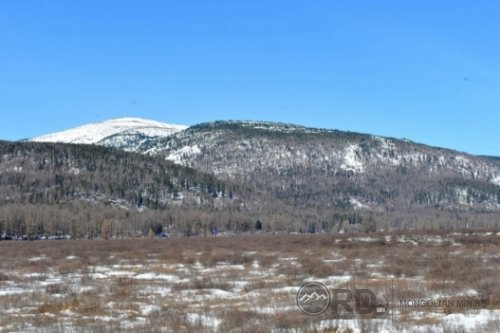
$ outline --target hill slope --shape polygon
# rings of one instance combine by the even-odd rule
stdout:
[[[348,205],[354,208],[377,208],[389,209],[416,204],[428,207],[500,209],[500,163],[493,159],[474,156],[451,150],[427,146],[408,141],[356,133],[308,128],[287,124],[256,122],[214,122],[194,126],[168,137],[149,142],[139,147],[142,152],[149,154],[163,156],[167,159],[213,174],[224,179],[253,185],[260,191],[270,193],[296,206],[342,207]]]
[[[58,233],[94,237],[100,234],[106,221],[112,226],[112,235],[124,234],[147,233],[151,224],[176,225],[178,231],[194,221],[202,224],[200,213],[241,211],[240,205],[245,202],[247,193],[237,186],[221,181],[210,175],[157,158],[93,145],[83,145],[40,143],[13,143],[0,141],[0,235],[38,235]]]

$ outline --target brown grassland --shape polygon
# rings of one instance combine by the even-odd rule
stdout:
[[[0,241],[0,332],[308,332],[412,332],[417,330],[432,332],[500,331],[500,233],[496,230],[470,230],[459,232],[431,231],[404,231],[387,233],[320,235],[264,234],[187,238],[38,241]],[[389,304],[389,314],[380,318],[356,317],[337,320],[330,308],[320,316],[309,316],[301,312],[296,304],[296,292],[305,281],[320,281],[329,288],[368,288],[374,291],[380,303]],[[400,299],[438,299],[479,299],[487,301],[481,309],[453,307],[417,308],[400,307]],[[465,321],[457,324],[457,318]]]

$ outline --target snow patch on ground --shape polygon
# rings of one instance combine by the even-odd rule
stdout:
[[[491,319],[500,317],[500,310],[480,310],[476,313],[469,313],[465,314],[459,313],[449,314],[443,318],[443,325],[458,331],[470,331],[488,323]]]
[[[359,146],[355,145],[350,145],[343,149],[343,162],[340,167],[345,170],[351,170],[357,172],[363,172],[364,170],[364,165],[359,156]]]
[[[349,201],[350,201],[351,205],[355,208],[360,209],[368,209],[371,208],[367,205],[362,203],[356,199],[352,197],[351,197]]]
[[[462,204],[467,204],[467,189],[465,188],[461,188],[457,187],[455,190],[458,200],[459,203]]]
[[[141,304],[140,309],[141,314],[145,316],[147,316],[153,313],[158,312],[162,309],[159,306],[147,304]]]
[[[36,257],[32,257],[27,260],[33,262],[44,260],[48,259],[47,258],[47,257],[42,256],[38,256]]]
[[[30,290],[16,287],[11,287],[4,289],[0,290],[0,296],[6,296],[17,295],[25,293],[30,292]]]
[[[169,282],[175,282],[179,281],[179,277],[175,275],[167,274],[144,273],[133,276],[134,279],[145,280],[161,280]]]
[[[186,315],[186,319],[190,324],[195,325],[200,325],[203,327],[216,327],[220,325],[221,322],[222,321],[214,317],[211,317],[207,315],[194,313],[189,313]]]
[[[192,146],[186,146],[174,152],[173,152],[166,157],[166,159],[174,162],[180,164],[182,164],[183,160],[187,158],[188,157],[192,157],[197,155],[201,153],[201,152],[200,148],[196,145]]]

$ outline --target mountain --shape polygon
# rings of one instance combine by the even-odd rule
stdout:
[[[388,210],[415,205],[450,208],[500,210],[500,161],[490,158],[480,157],[447,149],[428,146],[404,140],[350,132],[310,128],[289,124],[261,122],[219,121],[196,125],[167,137],[145,143],[138,146],[140,152],[163,157],[169,160],[215,175],[219,178],[252,185],[261,192],[268,193],[296,207],[351,207],[357,209],[381,209]]]
[[[167,137],[172,134],[187,128],[187,126],[179,125],[174,125],[138,118],[119,118],[92,124],[85,125],[59,132],[45,135],[33,138],[29,141],[40,142],[53,142],[83,144],[95,144],[109,146],[119,146],[126,149],[124,150],[129,150],[131,142],[130,138],[132,137],[136,140],[146,140],[150,138],[156,138]]]
[[[448,149],[424,145],[407,140],[336,130],[312,128],[291,124],[254,121],[215,121],[196,125],[163,136],[127,130],[99,138],[96,144],[151,156],[159,160],[167,160],[215,177],[220,181],[247,189],[254,197],[242,204],[248,208],[252,206],[252,218],[260,220],[263,229],[270,230],[308,231],[344,229],[347,222],[351,230],[360,224],[365,229],[435,226],[453,227],[460,226],[483,226],[497,223],[500,210],[500,162],[497,158],[476,156]]]

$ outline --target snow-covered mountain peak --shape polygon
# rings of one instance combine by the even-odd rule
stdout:
[[[95,144],[109,137],[122,133],[135,133],[147,136],[152,136],[165,137],[187,128],[187,126],[169,124],[156,121],[137,118],[130,118],[122,118],[107,120],[102,122],[89,124],[58,132],[40,136],[31,139],[31,141],[42,142],[61,142],[66,143]]]

